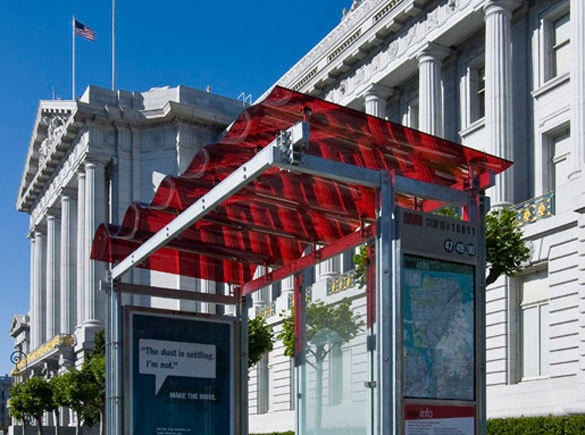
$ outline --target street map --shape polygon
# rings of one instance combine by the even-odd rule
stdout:
[[[474,400],[474,270],[472,266],[408,255],[404,255],[403,293],[403,346],[404,368],[404,397],[419,398],[455,400]]]

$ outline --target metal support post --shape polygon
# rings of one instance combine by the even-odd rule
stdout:
[[[485,196],[484,192],[479,192],[478,215],[479,223],[478,246],[478,265],[476,289],[476,320],[478,331],[477,335],[479,340],[476,356],[479,362],[479,369],[478,390],[476,393],[478,419],[479,423],[479,435],[486,435],[486,344],[486,284],[485,275],[486,254],[485,231],[485,215],[489,208],[489,198]]]
[[[249,358],[248,341],[248,310],[252,304],[251,295],[243,295],[239,300],[236,307],[237,313],[236,313],[241,322],[240,329],[240,368],[240,401],[235,405],[240,407],[240,435],[248,435],[248,362]]]
[[[396,358],[395,346],[396,342],[395,313],[393,283],[393,257],[394,223],[392,218],[394,211],[394,194],[390,173],[383,173],[379,193],[377,216],[376,260],[376,329],[377,370],[376,395],[377,400],[375,428],[374,433],[380,434],[398,434],[396,417],[399,412],[396,408],[398,400],[395,382]]]
[[[106,356],[106,435],[123,435],[123,361],[121,337],[121,311],[120,295],[115,289],[114,282],[111,278],[111,274],[108,272],[108,276],[106,281],[102,281],[102,285],[107,293],[106,322]]]

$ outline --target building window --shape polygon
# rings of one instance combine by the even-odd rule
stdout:
[[[270,380],[268,365],[268,355],[269,354],[265,353],[257,364],[257,413],[262,414],[267,412],[269,408]]]
[[[570,16],[568,12],[566,14],[555,20],[551,24],[551,69],[551,78],[561,75],[570,71]]]
[[[521,301],[520,308],[521,330],[521,360],[522,380],[526,380],[547,375],[549,371],[549,350],[548,339],[549,323],[548,319],[549,305],[548,271],[544,269],[527,274],[521,277]]]
[[[469,89],[470,95],[470,105],[469,109],[470,123],[474,122],[485,117],[485,68],[483,64],[477,65],[469,68],[469,75],[470,85]]]
[[[567,127],[545,136],[545,150],[546,172],[543,178],[545,182],[543,192],[557,191],[560,186],[568,180],[569,164],[570,142],[570,129]]]
[[[351,348],[343,349],[340,344],[335,344],[331,347],[329,364],[330,362],[330,401],[331,405],[337,405],[343,402],[351,401],[352,366],[351,357]]]
[[[569,1],[560,1],[543,12],[539,17],[540,21],[538,33],[539,48],[537,52],[538,61],[539,77],[538,81],[541,86],[550,80],[564,75],[570,71],[571,54],[570,52],[571,46],[570,41],[571,29],[569,5]]]

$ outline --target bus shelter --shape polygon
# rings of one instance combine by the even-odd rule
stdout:
[[[107,280],[107,427],[109,434],[248,433],[247,315],[251,293],[294,275],[296,426],[297,434],[346,434],[431,433],[434,429],[468,434],[485,433],[485,351],[484,304],[485,271],[484,214],[488,206],[485,190],[494,185],[495,175],[509,168],[510,162],[397,124],[277,86],[264,101],[246,109],[217,143],[201,149],[182,176],[166,176],[150,204],[132,203],[120,225],[102,224],[95,233],[91,257],[112,264]],[[332,325],[315,330],[311,322],[313,302],[303,271],[348,249],[367,245],[366,287],[351,303],[353,325],[341,332]],[[236,316],[190,314],[121,306],[122,292],[236,306]],[[127,277],[133,267],[230,284],[231,294],[219,295],[132,284]],[[323,366],[325,356],[351,341],[351,356],[341,373],[353,379],[349,386],[338,387],[332,363]],[[445,205],[460,210],[460,220],[432,213]],[[333,292],[321,305],[347,303]],[[265,272],[259,277],[255,272],[261,266]],[[181,417],[181,409],[191,410]]]

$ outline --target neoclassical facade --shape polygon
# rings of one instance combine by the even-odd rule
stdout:
[[[514,278],[502,278],[487,290],[487,348],[488,417],[585,413],[585,116],[585,3],[581,0],[355,0],[338,25],[278,81],[280,85],[425,131],[515,161],[513,169],[502,174],[490,194],[493,207],[515,207],[532,254],[523,272]],[[104,265],[89,260],[90,241],[99,222],[119,222],[131,201],[150,201],[163,175],[180,173],[203,144],[211,143],[242,109],[239,102],[184,87],[155,89],[143,93],[115,92],[90,86],[80,101],[42,101],[39,106],[16,207],[30,215],[31,269],[30,314],[14,316],[11,328],[17,347],[28,355],[28,375],[49,375],[82,362],[83,350],[91,348],[94,332],[103,327],[103,296],[98,287],[105,271]],[[250,372],[249,404],[251,432],[270,432],[295,428],[294,366],[278,343]],[[356,417],[349,404],[365,394],[360,375],[365,367],[364,356],[356,349],[365,346],[363,334],[331,352],[324,371],[323,413],[342,422]],[[356,313],[365,313],[363,292],[351,279],[353,252],[347,252],[309,271],[311,299],[334,303],[348,299]],[[281,324],[280,312],[291,308],[293,281],[289,279],[255,293],[251,315],[263,315],[279,332]],[[135,269],[130,279],[138,283],[211,292],[222,291],[221,285]],[[209,310],[204,306],[138,299],[134,303],[186,310]]]
[[[514,168],[500,176],[490,194],[492,207],[514,206],[532,253],[524,271],[514,278],[502,278],[487,290],[487,417],[585,413],[585,222],[584,209],[585,177],[585,3],[580,0],[355,0],[338,25],[276,83],[470,146],[514,161]],[[290,359],[284,356],[279,343],[250,373],[250,428],[253,433],[294,428],[295,389]],[[359,382],[362,361],[357,338],[331,354],[324,373],[323,416],[329,407],[335,420],[350,422],[351,402],[362,394],[363,382]],[[351,252],[321,264],[313,274],[312,299],[336,302],[342,295],[352,302],[352,307],[359,312],[363,295],[350,278]],[[265,316],[278,332],[281,328],[279,312],[288,308],[293,283],[285,281],[279,289],[256,294],[254,313]]]
[[[48,377],[82,364],[85,351],[92,349],[95,332],[104,328],[105,298],[99,283],[105,278],[105,264],[89,259],[92,239],[98,224],[107,221],[118,221],[132,201],[150,201],[164,174],[180,174],[202,146],[214,141],[242,110],[242,103],[228,98],[182,86],[155,88],[147,92],[112,91],[90,85],[78,101],[40,101],[16,203],[17,209],[30,215],[29,238],[31,247],[30,270],[30,312],[26,315],[15,315],[9,332],[15,339],[15,349],[27,356],[16,367],[23,377],[40,376]],[[131,278],[133,282],[149,284],[150,274],[138,271]],[[166,285],[184,288],[185,284],[179,280]],[[138,298],[133,303],[148,305],[150,301]]]

